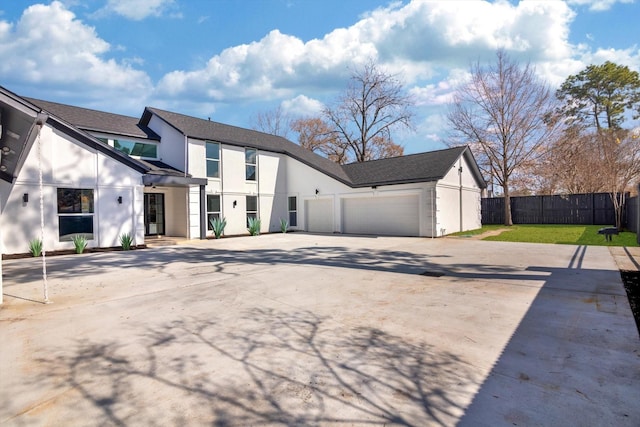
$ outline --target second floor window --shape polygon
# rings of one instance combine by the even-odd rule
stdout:
[[[257,150],[249,148],[246,148],[245,151],[246,176],[246,180],[251,181],[256,181],[257,163]]]
[[[215,142],[206,142],[206,167],[207,177],[214,178],[220,178],[220,144]]]

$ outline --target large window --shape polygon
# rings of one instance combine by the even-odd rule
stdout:
[[[246,148],[245,151],[246,175],[246,180],[252,181],[256,181],[257,161],[257,150],[249,148]]]
[[[144,143],[124,140],[114,140],[114,148],[117,150],[129,155],[144,158],[157,159],[157,145],[153,144]]]
[[[221,216],[221,208],[220,195],[212,195],[208,194],[207,197],[207,226],[209,231],[213,229],[212,225],[212,221],[217,218],[218,220]]]
[[[257,196],[246,196],[246,216],[247,228],[249,225],[249,218],[258,218],[258,205]]]
[[[293,196],[292,197],[288,197],[288,206],[289,222],[289,226],[296,227],[297,225],[297,197]]]
[[[206,161],[207,177],[214,178],[220,178],[220,144],[215,142],[206,142]]]
[[[92,189],[83,189],[57,188],[58,217],[59,223],[59,237],[60,241],[71,241],[75,235],[83,235],[89,240],[93,239],[93,230],[94,198]]]

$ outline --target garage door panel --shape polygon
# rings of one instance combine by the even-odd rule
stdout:
[[[349,198],[343,200],[343,219],[344,223],[343,232],[351,234],[366,234],[412,236],[419,236],[419,196],[397,196],[395,197]]]
[[[306,218],[306,229],[308,232],[329,233],[333,232],[333,199],[317,199],[315,200],[308,200],[305,202]]]

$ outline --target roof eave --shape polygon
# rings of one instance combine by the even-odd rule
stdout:
[[[399,185],[403,184],[407,184],[426,183],[438,181],[444,177],[430,177],[428,178],[418,178],[399,180],[393,180],[369,182],[353,184],[353,188],[375,187],[380,186]]]

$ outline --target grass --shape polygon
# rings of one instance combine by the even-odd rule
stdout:
[[[498,235],[485,237],[481,240],[497,241],[563,244],[598,246],[638,246],[636,233],[628,232],[623,232],[612,237],[612,241],[606,241],[604,236],[597,233],[597,231],[604,226],[598,225],[514,225]],[[508,227],[500,225],[490,225],[471,232],[457,233],[459,235],[479,234],[489,231]]]
[[[503,225],[484,225],[481,229],[470,230],[462,232],[452,233],[451,236],[468,237],[469,237],[481,234],[486,232],[501,229],[506,227]]]

